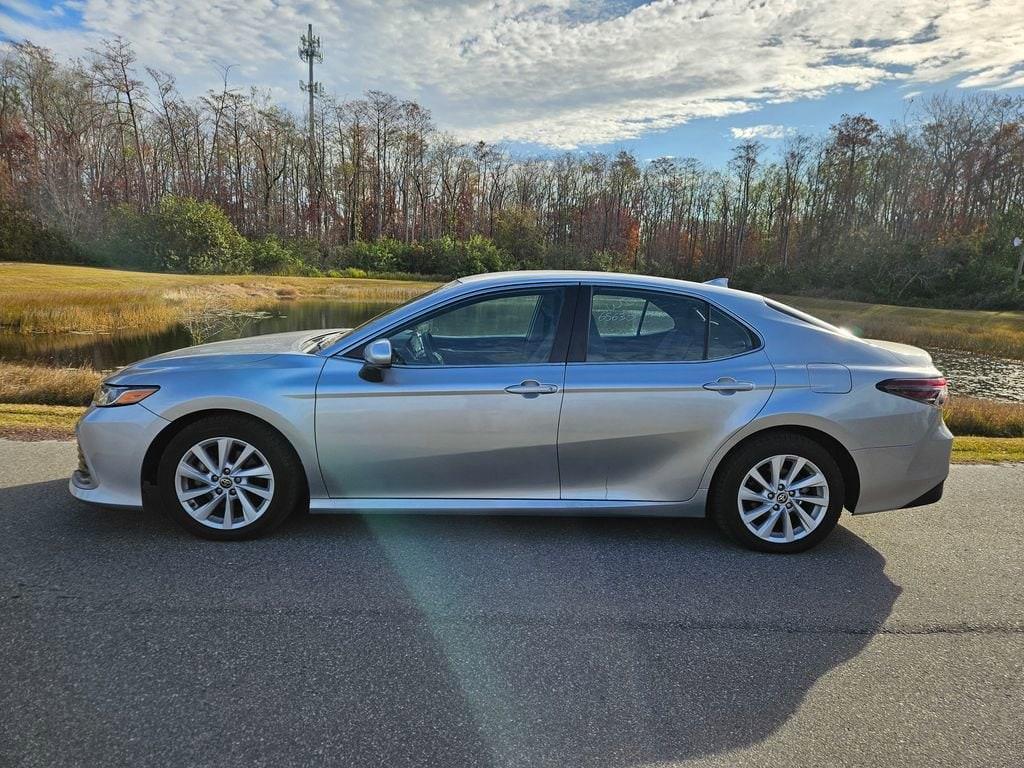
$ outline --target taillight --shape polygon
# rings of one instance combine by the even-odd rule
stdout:
[[[876,385],[878,389],[884,392],[918,401],[923,403],[940,407],[945,404],[948,399],[948,390],[946,378],[942,377],[934,378],[906,379],[888,379],[880,382]]]

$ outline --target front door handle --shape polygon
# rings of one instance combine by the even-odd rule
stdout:
[[[711,391],[730,393],[740,391],[751,391],[755,389],[755,384],[752,382],[742,381],[738,381],[732,377],[724,376],[713,382],[705,383],[702,388]]]
[[[543,384],[535,380],[525,380],[519,384],[506,387],[505,391],[512,394],[518,394],[526,396],[531,396],[556,393],[559,386],[551,384]]]

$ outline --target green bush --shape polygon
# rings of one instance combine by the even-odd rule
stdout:
[[[302,261],[276,237],[272,235],[260,240],[251,241],[249,244],[252,269],[257,273],[281,275],[290,275],[297,274],[303,267]]]
[[[105,250],[113,263],[134,268],[203,274],[237,274],[250,272],[253,266],[254,248],[235,228],[223,211],[213,203],[198,201],[192,198],[167,196],[153,209],[142,214],[123,205],[111,211]],[[273,261],[280,254],[274,245],[264,245],[258,249],[262,258]]]
[[[508,256],[489,239],[477,234],[463,241],[445,237],[409,245],[387,237],[375,242],[357,241],[333,248],[327,258],[333,270],[359,269],[369,274],[392,274],[401,273],[418,276],[427,275],[452,277],[510,268]]]
[[[85,264],[97,261],[96,255],[73,241],[61,232],[48,227],[25,210],[0,201],[0,261]]]

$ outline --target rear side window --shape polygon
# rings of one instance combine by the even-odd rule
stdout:
[[[592,297],[586,360],[590,362],[669,362],[698,361],[736,355],[756,348],[758,341],[744,326],[701,299],[676,294],[609,288],[595,288]]]
[[[748,329],[733,318],[712,306],[709,315],[709,326],[707,359],[718,359],[742,354],[757,347],[758,341]]]

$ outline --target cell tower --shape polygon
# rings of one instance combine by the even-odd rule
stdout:
[[[324,95],[322,84],[314,80],[314,62],[322,63],[323,57],[320,38],[313,35],[312,24],[309,24],[305,35],[301,35],[298,53],[301,60],[308,62],[308,82],[300,82],[300,89],[309,94],[309,154],[308,185],[309,199],[311,212],[315,210],[319,202],[316,187],[316,143],[315,128],[316,124],[315,113],[315,97]]]
[[[308,82],[300,82],[300,89],[309,94],[310,140],[313,141],[313,134],[315,125],[314,110],[314,98],[323,94],[322,84],[314,80],[314,62],[322,63],[323,57],[320,38],[313,35],[312,24],[308,24],[307,34],[301,36],[298,53],[301,60],[308,62]]]

